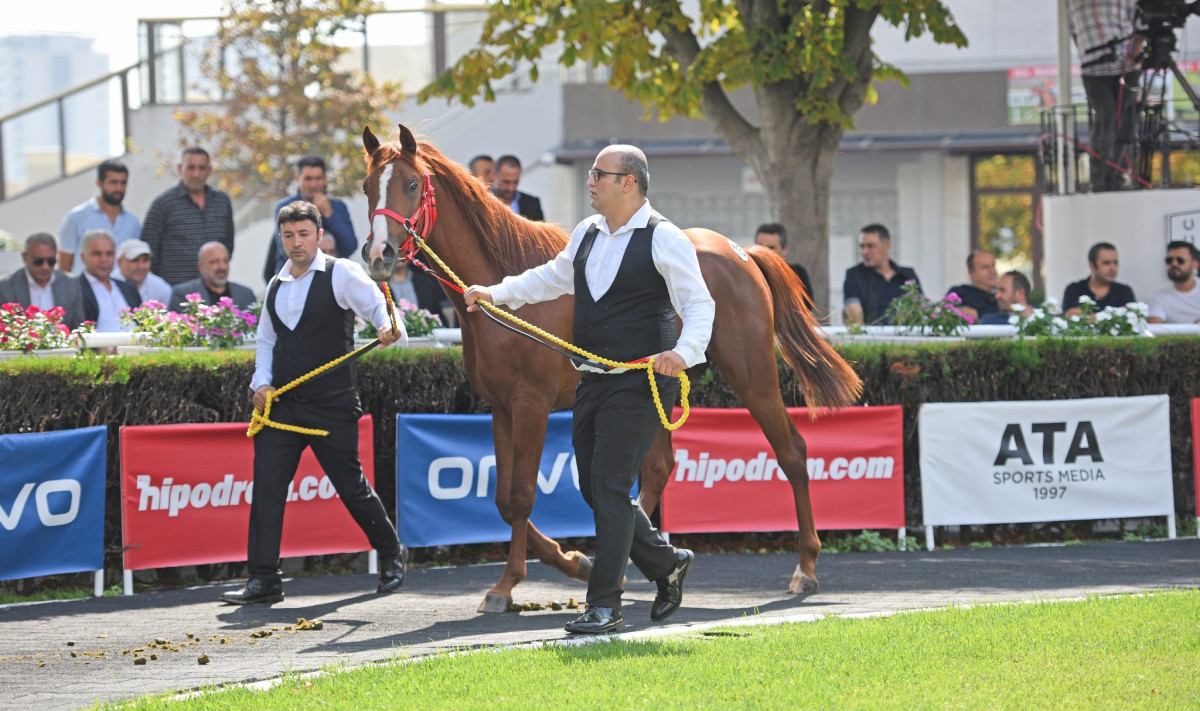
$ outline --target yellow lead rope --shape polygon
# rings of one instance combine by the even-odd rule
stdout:
[[[674,431],[683,425],[689,414],[688,396],[690,392],[690,381],[685,370],[679,373],[682,412],[678,422],[671,423],[666,413],[661,400],[654,375],[653,366],[656,356],[651,357],[647,363],[628,363],[607,359],[589,352],[535,326],[485,300],[479,299],[476,302],[488,310],[550,341],[575,353],[608,366],[630,369],[643,369],[647,371],[654,402],[662,424],[668,431]],[[462,290],[466,290],[467,286],[428,246],[424,240],[417,239],[420,248],[428,254]]]
[[[308,428],[274,422],[270,418],[271,407],[274,400],[284,393],[312,379],[371,348],[376,344],[376,340],[344,355],[301,376],[270,393],[262,410],[255,408],[246,434],[247,437],[253,437],[266,426],[286,431],[318,436],[328,436],[328,430]],[[386,282],[381,282],[380,286],[384,293],[393,330],[397,327],[397,322],[389,286]]]

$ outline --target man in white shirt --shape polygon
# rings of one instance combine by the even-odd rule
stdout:
[[[250,578],[243,588],[220,595],[222,601],[238,604],[268,603],[283,600],[283,588],[278,567],[285,503],[302,452],[309,446],[342,501],[382,560],[376,592],[385,593],[399,588],[405,577],[407,549],[401,544],[381,502],[364,477],[358,455],[358,422],[361,412],[352,362],[295,387],[273,402],[270,418],[279,424],[327,430],[327,436],[305,434],[266,426],[254,436],[254,494],[250,511],[247,566]],[[382,345],[408,341],[402,322],[393,329],[382,292],[356,263],[326,255],[318,249],[322,235],[320,210],[312,203],[297,200],[279,209],[276,220],[288,261],[269,284],[258,329],[256,366],[251,385],[254,408],[263,409],[275,390],[352,350],[355,313],[375,326]]]
[[[1200,259],[1197,248],[1189,242],[1181,241],[1173,241],[1168,244],[1166,261],[1167,267],[1167,276],[1173,284],[1153,295],[1149,302],[1148,323],[1176,323],[1189,324],[1200,323],[1200,285],[1196,277]]]
[[[118,270],[112,274],[113,278],[133,284],[137,289],[142,302],[155,301],[169,307],[172,288],[165,280],[150,271],[152,253],[149,244],[139,239],[124,241],[117,249]]]
[[[119,332],[133,327],[121,324],[119,317],[122,309],[140,307],[141,300],[136,288],[131,284],[111,278],[115,255],[115,244],[112,236],[107,230],[97,229],[85,233],[80,244],[79,253],[83,263],[83,274],[79,277],[83,299],[85,319],[94,321],[96,332]]]
[[[649,175],[645,154],[634,146],[612,145],[599,152],[587,181],[596,214],[577,225],[565,250],[549,262],[491,287],[471,286],[464,295],[470,310],[477,310],[476,300],[483,299],[514,308],[574,293],[574,343],[593,353],[622,363],[653,355],[657,384],[664,405],[678,397],[678,373],[704,361],[716,308],[701,274],[695,248],[682,231],[652,210],[647,198]],[[629,493],[660,426],[646,374],[642,369],[608,373],[585,371],[576,392],[573,417],[573,437],[581,492],[593,511],[596,529],[596,556],[588,587],[588,612],[565,626],[570,633],[598,634],[624,628],[621,604],[626,563],[630,559],[659,588],[649,616],[655,621],[664,619],[680,607],[683,583],[694,557],[691,551],[670,546]],[[676,339],[676,312],[682,316],[683,330]]]

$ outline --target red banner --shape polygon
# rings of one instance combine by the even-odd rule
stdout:
[[[1191,410],[1192,420],[1193,471],[1194,477],[1194,490],[1197,502],[1197,508],[1198,516],[1200,516],[1200,398],[1193,398]]]
[[[129,570],[246,560],[249,507],[253,491],[253,442],[246,435],[246,423],[121,427],[120,436],[124,567]],[[365,551],[371,548],[366,538],[343,505],[309,448],[305,450],[289,490],[281,546],[281,557]],[[359,420],[359,455],[367,481],[374,483],[373,419],[368,415]]]
[[[676,465],[664,493],[662,505],[662,529],[675,533],[797,530],[793,492],[760,428],[746,409],[693,409],[685,426],[673,434]],[[807,442],[811,500],[817,529],[899,528],[904,526],[903,426],[901,406],[846,408],[810,422],[806,408],[790,408],[788,412]]]

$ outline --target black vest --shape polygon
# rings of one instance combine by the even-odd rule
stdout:
[[[278,316],[275,305],[280,283],[278,278],[273,279],[268,289],[266,308],[276,333],[273,355],[272,385],[277,388],[353,350],[354,312],[339,307],[333,292],[332,273],[336,260],[326,260],[326,270],[310,272],[312,280],[300,318],[294,330],[288,329]],[[286,396],[301,400],[310,400],[357,390],[354,364],[348,364],[291,390]]]
[[[663,218],[653,213],[647,226],[633,231],[612,285],[598,301],[594,299],[586,281],[586,265],[588,257],[598,235],[598,227],[594,225],[585,233],[574,261],[575,298],[573,329],[575,344],[604,358],[625,362],[671,350],[677,342],[676,317],[664,279],[655,267],[652,256],[652,238],[655,227]]]

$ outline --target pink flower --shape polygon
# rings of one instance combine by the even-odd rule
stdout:
[[[951,302],[957,304],[962,302],[961,297],[956,293],[952,292],[947,294],[944,298],[945,301]]]
[[[231,298],[232,297],[224,296],[219,299],[218,305],[222,307],[228,308],[232,308],[235,304]]]
[[[197,293],[190,293],[185,296],[186,301],[192,303],[199,303],[203,302],[203,298]]]

